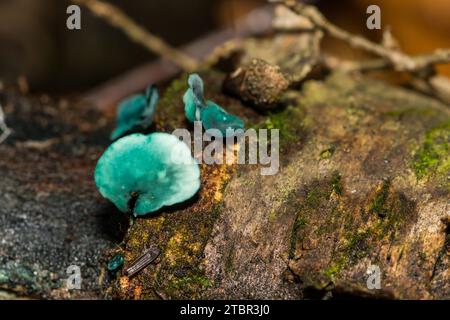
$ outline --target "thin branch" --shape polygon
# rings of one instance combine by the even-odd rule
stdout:
[[[431,65],[440,64],[445,64],[450,63],[450,49],[439,49],[430,54],[420,55],[413,58],[415,61],[415,65],[417,70],[423,69]]]
[[[388,24],[384,29],[383,31],[381,43],[383,46],[391,50],[400,50],[400,46],[399,43],[392,33],[391,28]]]
[[[355,71],[362,72],[392,68],[396,71],[403,71],[410,72],[412,76],[411,85],[418,90],[438,98],[443,102],[450,103],[450,82],[447,78],[436,75],[434,65],[441,64],[450,63],[450,49],[439,49],[430,54],[414,56],[410,56],[404,53],[399,49],[398,44],[388,28],[385,32],[382,44],[375,43],[361,36],[352,34],[331,23],[313,6],[302,4],[294,0],[269,0],[269,2],[281,4],[299,16],[308,19],[316,28],[321,30],[331,36],[346,42],[350,45],[356,48],[362,49],[379,57],[379,59],[364,61],[346,61],[333,57],[322,55],[322,64],[333,70],[341,70],[345,72],[350,72]]]
[[[375,59],[360,61],[348,61],[340,60],[341,66],[339,66],[333,63],[333,59],[329,60],[325,59],[325,65],[329,62],[336,67],[332,69],[340,69],[347,72],[356,71],[364,72],[382,70],[391,68],[392,64],[384,59]],[[416,72],[427,68],[431,66],[436,64],[447,63],[450,61],[450,50],[437,50],[430,54],[419,55],[415,56],[410,56],[411,59],[416,66],[414,70]]]
[[[427,79],[423,79],[418,77],[414,77],[411,82],[411,86],[417,90],[429,95],[436,97],[442,101],[450,105],[450,81],[447,77],[436,75]]]
[[[446,63],[450,63],[450,50],[438,50],[431,54],[416,57],[412,57],[396,49],[391,49],[377,43],[371,41],[361,36],[352,34],[331,23],[313,6],[303,4],[293,0],[270,0],[270,2],[276,3],[280,3],[299,15],[307,18],[317,27],[321,29],[326,33],[336,38],[346,42],[353,47],[362,49],[378,56],[384,59],[385,63],[375,63],[378,69],[381,65],[386,64],[398,71],[418,72],[435,64]]]
[[[132,40],[142,45],[149,50],[173,62],[186,71],[191,71],[196,70],[199,64],[197,60],[187,55],[181,51],[171,46],[160,38],[150,33],[131,19],[121,10],[117,7],[111,4],[97,0],[71,0],[75,3],[87,7],[91,12],[124,32]]]
[[[95,88],[86,93],[82,99],[95,105],[102,110],[106,110],[114,105],[119,100],[137,91],[145,89],[149,83],[160,83],[169,80],[175,76],[180,70],[177,66],[164,59],[158,59],[149,63],[139,66],[134,69]],[[222,45],[232,39],[236,39],[264,34],[271,29],[273,15],[272,6],[266,5],[255,9],[248,14],[237,21],[234,27],[221,30],[214,31],[182,47],[182,50],[199,60],[204,61],[208,61],[211,53],[215,48]]]
[[[334,56],[322,54],[320,63],[329,70],[339,70],[343,72],[364,72],[381,70],[385,69],[389,69],[390,65],[383,59],[377,59],[361,61],[357,61],[343,60]],[[409,85],[418,91],[437,98],[445,103],[450,104],[450,80],[444,76],[433,74],[427,77],[421,77],[414,74],[412,78],[409,82]]]

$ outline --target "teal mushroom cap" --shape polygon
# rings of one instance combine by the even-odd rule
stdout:
[[[96,184],[102,196],[113,202],[117,208],[123,212],[131,212],[136,216],[151,213],[165,206],[169,206],[186,201],[195,195],[200,187],[200,167],[192,156],[189,147],[175,136],[165,133],[154,133],[149,135],[133,134],[123,137],[110,145],[98,161],[94,174]]]
[[[151,85],[147,89],[145,94],[139,94],[133,95],[119,103],[117,113],[116,127],[110,136],[111,140],[115,140],[128,133],[134,130],[141,129],[146,129],[151,126],[156,108],[159,98],[158,92],[155,86]]]
[[[119,253],[110,260],[109,261],[107,265],[107,269],[110,271],[115,271],[122,267],[125,261],[123,254]]]
[[[238,117],[228,113],[222,108],[218,105],[211,101],[208,101],[205,108],[202,109],[201,115],[201,119],[203,126],[206,130],[211,129],[217,129],[221,132],[223,136],[228,136],[227,130],[231,130],[232,133],[236,130],[244,128],[244,122]]]
[[[204,98],[204,85],[202,80],[198,74],[191,74],[188,79],[189,88],[187,90],[183,98],[185,106],[185,113],[186,117],[190,122],[201,121],[205,130],[212,129],[217,129],[221,132],[223,136],[227,136],[232,135],[235,130],[244,129],[244,121],[238,117],[230,114],[217,104],[211,101],[206,101]]]

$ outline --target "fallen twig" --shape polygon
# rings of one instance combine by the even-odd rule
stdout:
[[[364,61],[343,61],[336,58],[324,57],[323,60],[326,66],[348,72],[355,71],[360,71],[360,72],[392,68],[396,71],[403,71],[410,72],[413,77],[411,85],[417,89],[428,94],[434,95],[446,102],[450,104],[450,90],[448,84],[448,80],[437,76],[434,67],[437,64],[443,64],[450,63],[450,49],[439,49],[429,54],[414,56],[408,55],[401,51],[389,30],[384,35],[382,44],[375,43],[361,36],[352,34],[331,23],[313,6],[300,3],[294,0],[269,0],[269,2],[281,4],[303,18],[307,18],[314,26],[331,36],[346,42],[351,46],[357,48],[362,49],[381,58],[379,59]]]
[[[450,50],[437,50],[431,54],[413,57],[406,54],[397,49],[391,49],[387,47],[369,40],[361,36],[352,34],[341,28],[333,24],[329,21],[313,6],[300,3],[294,0],[270,0],[270,2],[283,4],[297,14],[307,18],[317,27],[321,29],[328,34],[336,38],[344,41],[355,48],[359,48],[383,58],[388,64],[398,71],[406,71],[415,72],[434,64],[445,63],[450,63]]]
[[[348,61],[340,60],[343,66],[335,66],[345,71],[373,71],[385,69],[390,69],[392,66],[390,62],[385,60],[386,59],[374,59],[359,61]],[[414,70],[415,72],[423,70],[436,64],[445,63],[448,55],[450,55],[450,51],[448,52],[444,50],[436,50],[435,53],[422,55],[412,56],[410,57],[413,62],[416,66]]]
[[[102,110],[108,109],[115,103],[126,96],[137,91],[142,90],[147,87],[149,83],[160,83],[168,80],[174,77],[181,69],[169,61],[162,59],[152,62],[136,67],[136,68],[89,91],[83,96],[83,100],[87,101],[95,105]],[[183,51],[189,54],[199,60],[203,60],[217,47],[232,39],[262,34],[271,29],[273,13],[270,5],[253,10],[245,17],[238,20],[234,27],[228,29],[215,31],[183,47]]]
[[[183,69],[187,71],[194,71],[198,66],[198,61],[179,50],[171,46],[162,39],[152,34],[139,25],[130,18],[121,10],[117,7],[111,4],[97,0],[72,0],[74,3],[86,6],[90,11],[107,22],[123,31],[130,39],[142,45],[149,50],[173,62],[178,65]]]

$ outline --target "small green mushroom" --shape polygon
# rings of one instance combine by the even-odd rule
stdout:
[[[147,129],[151,126],[153,118],[159,98],[158,92],[155,86],[151,85],[147,89],[145,94],[136,94],[122,101],[119,105],[117,111],[117,122],[115,130],[111,134],[111,140],[115,140],[132,131],[137,130],[143,130]]]
[[[200,118],[203,124],[204,130],[213,129],[218,129],[224,136],[228,136],[227,130],[231,130],[232,133],[235,130],[244,128],[244,123],[239,117],[232,115],[228,113],[222,108],[218,105],[211,101],[208,101],[205,108],[202,109]]]
[[[185,106],[185,115],[190,122],[201,121],[205,130],[212,129],[217,129],[221,132],[223,136],[228,136],[236,130],[244,128],[244,122],[238,117],[227,113],[222,107],[211,101],[206,101],[204,98],[204,85],[202,80],[197,73],[189,76],[188,82],[189,87],[184,96],[183,99]]]
[[[117,208],[123,212],[131,212],[136,216],[151,213],[165,206],[169,206],[186,201],[195,195],[200,187],[200,172],[198,164],[192,156],[189,147],[175,136],[165,133],[154,133],[149,135],[133,134],[123,137],[110,145],[98,161],[94,175],[96,184],[102,196],[113,202]]]
[[[115,271],[122,267],[125,261],[124,258],[123,254],[120,253],[116,255],[110,260],[109,261],[107,265],[107,269],[110,271]]]

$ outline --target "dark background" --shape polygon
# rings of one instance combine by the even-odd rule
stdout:
[[[82,31],[69,31],[66,27],[66,9],[70,2],[65,0],[0,0],[0,80],[8,83],[17,81],[18,77],[26,78],[32,91],[61,92],[74,92],[86,90],[124,72],[156,57],[138,45],[129,41],[124,35],[101,20],[91,15],[87,9],[82,7]],[[337,24],[354,32],[362,33],[375,40],[379,40],[380,33],[376,31],[368,31],[365,27],[366,9],[369,4],[379,4],[382,10],[382,26],[391,25],[393,32],[407,53],[422,53],[441,47],[450,47],[450,0],[380,0],[376,1],[364,0],[342,0],[340,1],[311,1],[317,4],[328,18]],[[110,0],[110,2],[122,8],[126,13],[153,33],[176,46],[186,43],[215,29],[233,26],[234,21],[254,8],[264,4],[264,0]],[[326,46],[337,54],[351,58],[358,57],[358,53],[335,41],[328,41]],[[450,67],[440,67],[441,72],[450,75]]]

